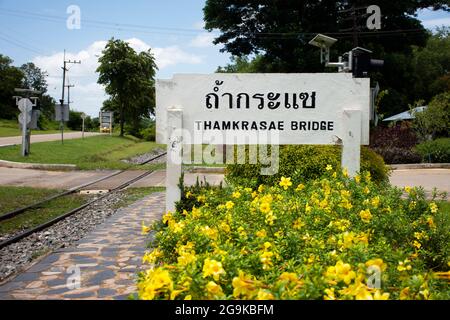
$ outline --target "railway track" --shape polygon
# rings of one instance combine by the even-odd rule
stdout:
[[[23,214],[32,209],[37,208],[44,204],[59,198],[72,194],[84,191],[87,195],[92,191],[101,191],[101,195],[95,199],[88,202],[77,208],[63,214],[43,224],[27,230],[0,243],[0,249],[1,249],[19,241],[33,234],[46,229],[60,221],[61,221],[84,209],[92,204],[105,198],[109,193],[125,189],[126,188],[140,180],[150,175],[154,171],[129,171],[125,169],[104,177],[69,190],[65,192],[55,195],[33,204],[13,211],[0,216],[0,223],[4,221],[9,220]],[[164,152],[154,157],[139,164],[140,165],[148,164],[161,158],[168,153]]]

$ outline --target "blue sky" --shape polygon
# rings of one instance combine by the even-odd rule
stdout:
[[[128,40],[136,50],[145,50],[151,47],[157,59],[160,68],[158,78],[169,78],[175,73],[213,73],[219,65],[225,65],[229,60],[229,54],[219,52],[220,46],[212,46],[213,35],[202,30],[204,0],[94,0],[68,0],[0,0],[0,52],[12,58],[16,66],[31,60],[49,73],[49,91],[55,98],[60,99],[59,95],[62,75],[61,68],[63,57],[63,50],[67,49],[67,57],[71,59],[81,59],[84,63],[72,67],[69,73],[70,81],[77,86],[72,91],[73,108],[96,116],[105,97],[102,87],[96,84],[97,77],[95,73],[97,56],[101,51],[106,41],[112,37]],[[426,27],[433,28],[437,25],[450,25],[450,17],[448,13],[425,10],[418,15]],[[77,5],[81,11],[81,30],[69,30],[66,26],[66,21],[69,16],[66,11],[70,5]]]

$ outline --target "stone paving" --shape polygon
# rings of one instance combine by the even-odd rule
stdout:
[[[70,248],[61,249],[49,255],[15,278],[0,286],[0,300],[93,300],[97,299],[106,300],[127,300],[128,296],[136,291],[135,283],[137,274],[142,267],[141,262],[150,238],[141,234],[143,220],[147,225],[161,218],[165,202],[163,193],[155,193],[125,208],[121,209],[104,223],[96,228],[93,232]]]

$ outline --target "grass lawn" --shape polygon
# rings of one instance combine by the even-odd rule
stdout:
[[[80,206],[86,202],[89,197],[77,194],[73,194],[59,199],[56,199],[45,204],[38,208],[33,209],[12,219],[0,222],[0,235],[3,235],[19,231],[23,231],[39,225],[51,220],[66,212],[67,212]],[[16,207],[23,207],[25,204],[20,202],[22,198],[20,192],[22,190],[16,190],[15,197],[11,197],[15,203],[21,203]],[[36,196],[33,202],[36,202],[43,199],[37,197],[44,192],[51,192],[51,190],[34,189]],[[11,191],[14,191],[15,187],[10,187]]]
[[[31,210],[24,214],[6,221],[0,222],[0,235],[4,235],[20,231],[26,230],[44,223],[60,215],[78,207],[88,201],[89,196],[84,196],[77,194],[73,194],[60,199],[56,199],[38,208]],[[13,210],[39,201],[50,195],[61,192],[57,190],[39,189],[15,187],[0,187],[0,215]],[[124,191],[126,196],[117,204],[112,209],[118,209],[129,205],[149,195],[154,192],[162,192],[165,188],[131,188]]]
[[[19,136],[23,135],[19,128],[18,123],[17,121],[13,120],[0,120],[0,137],[10,137]],[[50,134],[58,133],[61,131],[57,130],[33,130],[31,135]],[[72,130],[65,130],[66,132],[70,132]]]
[[[32,204],[37,202],[41,200],[62,192],[62,190],[40,189],[31,188],[27,187],[6,187],[0,186],[0,215],[2,215],[12,211]]]
[[[26,158],[21,157],[20,152],[21,146],[15,146],[0,148],[0,159],[9,161],[33,163],[56,164],[75,164],[80,170],[111,169],[128,169],[130,165],[122,162],[121,160],[150,152],[156,148],[162,148],[164,147],[152,142],[141,141],[132,137],[104,136],[97,136],[84,139],[66,140],[63,146],[60,141],[38,143],[32,144],[30,157]],[[156,164],[143,166],[132,166],[131,169],[158,169],[164,166]]]

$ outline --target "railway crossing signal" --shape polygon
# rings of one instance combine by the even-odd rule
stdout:
[[[31,134],[30,129],[34,129],[37,128],[37,122],[40,114],[40,110],[32,110],[37,104],[38,97],[31,97],[31,95],[37,94],[37,95],[42,93],[40,92],[28,89],[15,89],[15,91],[24,95],[25,96],[15,96],[17,106],[21,113],[18,118],[19,123],[21,127],[22,135],[22,147],[21,154],[25,157],[29,155],[30,149],[30,136]]]

